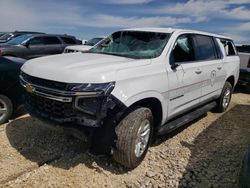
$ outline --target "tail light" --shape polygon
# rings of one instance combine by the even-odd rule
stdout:
[[[2,50],[0,48],[0,56],[2,56]]]
[[[250,58],[249,58],[247,67],[250,68]]]

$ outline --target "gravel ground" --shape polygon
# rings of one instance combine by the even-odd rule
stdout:
[[[230,108],[223,114],[212,113],[210,112],[205,116],[168,135],[158,138],[153,146],[151,146],[145,159],[140,166],[131,171],[128,171],[117,164],[110,158],[93,156],[87,152],[88,144],[73,137],[62,133],[52,131],[40,125],[43,123],[27,115],[22,116],[0,127],[0,187],[85,187],[142,187],[200,187],[204,188],[209,187],[237,187],[239,171],[241,167],[241,163],[245,150],[250,143],[250,94],[236,92],[233,96]]]

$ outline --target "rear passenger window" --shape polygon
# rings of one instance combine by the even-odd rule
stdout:
[[[193,43],[190,35],[181,35],[177,40],[174,48],[173,51],[174,62],[182,62],[195,61],[195,57],[194,52]]]
[[[47,45],[60,44],[61,44],[60,40],[56,37],[44,37],[44,43]]]
[[[76,44],[75,40],[71,38],[65,37],[61,37],[61,39],[65,42],[63,43],[70,44]]]
[[[201,35],[196,35],[195,37],[197,52],[197,59],[200,60],[212,60],[217,59],[217,57],[216,48],[212,37]]]
[[[226,56],[230,56],[237,55],[235,49],[235,48],[232,41],[226,40],[221,40],[222,44],[223,44]]]

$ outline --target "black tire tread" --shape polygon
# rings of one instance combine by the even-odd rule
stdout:
[[[11,101],[7,96],[1,95],[0,94],[0,98],[5,101],[5,102],[7,106],[7,115],[4,119],[0,120],[0,124],[2,124],[8,121],[12,115],[13,111],[13,105]]]
[[[226,90],[226,89],[230,88],[231,92],[232,95],[232,86],[230,82],[226,81],[221,93],[221,94],[218,100],[217,101],[217,106],[215,107],[215,111],[219,113],[220,113],[224,112],[227,108],[225,109],[222,104],[223,103],[223,99],[224,93]],[[231,101],[231,97],[230,95],[230,99]]]
[[[137,132],[139,128],[140,124],[141,121],[146,117],[150,119],[152,126],[153,120],[152,113],[150,109],[142,107],[141,107],[130,113],[119,123],[115,130],[118,138],[116,144],[116,148],[115,148],[113,156],[116,161],[124,166],[128,168],[134,168],[139,165],[145,156],[147,149],[145,151],[143,155],[138,159],[137,160],[134,156],[134,143],[137,137]],[[152,129],[151,132],[152,134]]]

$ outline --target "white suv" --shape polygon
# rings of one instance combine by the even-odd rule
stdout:
[[[122,30],[112,34],[86,53],[64,54],[30,60],[21,69],[20,82],[26,90],[26,107],[31,115],[49,122],[51,126],[60,125],[66,129],[75,128],[80,129],[88,127],[92,134],[92,144],[91,151],[97,153],[111,153],[116,161],[129,168],[134,168],[140,164],[146,154],[148,147],[153,136],[167,133],[200,116],[213,108],[220,112],[225,111],[228,107],[233,89],[238,80],[239,70],[239,59],[232,40],[227,37],[204,32],[177,29],[161,28],[140,28]]]

